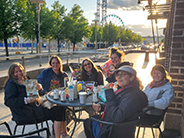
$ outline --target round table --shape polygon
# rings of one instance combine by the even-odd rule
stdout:
[[[83,121],[83,119],[78,119],[75,114],[75,113],[83,110],[85,109],[74,110],[74,108],[73,109],[73,110],[70,108],[69,107],[91,107],[93,103],[92,100],[93,97],[92,94],[86,96],[86,103],[84,104],[80,104],[80,102],[79,98],[75,99],[73,100],[75,101],[69,101],[67,97],[66,100],[67,101],[61,101],[59,97],[59,99],[54,99],[52,95],[51,97],[51,92],[49,92],[46,96],[46,97],[48,100],[49,101],[52,103],[59,105],[65,106],[67,109],[71,111],[74,117],[71,118],[74,120],[74,126],[71,136],[72,137],[76,127],[76,122]],[[99,103],[103,103],[100,99]]]

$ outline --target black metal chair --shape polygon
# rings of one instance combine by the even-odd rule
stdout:
[[[163,138],[162,132],[160,126],[162,122],[164,119],[164,118],[167,108],[165,110],[161,110],[154,108],[149,108],[145,109],[140,117],[140,118],[137,124],[138,129],[137,132],[137,138],[138,138],[140,129],[142,127],[144,128],[143,132],[143,136],[144,138],[145,128],[151,128],[152,132],[153,138],[155,138],[155,137],[154,133],[153,128],[158,128],[160,133],[160,136]]]
[[[13,135],[12,134],[11,130],[7,122],[1,122],[0,125],[5,125],[8,130],[9,134],[10,135],[0,135],[0,138],[14,138],[18,137],[18,138],[22,137],[26,138],[24,137],[29,138],[44,138],[39,136],[33,135],[35,136],[29,136],[40,132],[46,131],[46,137],[49,138],[49,133],[50,133],[48,128],[44,128],[38,129],[35,131],[30,132],[25,134]]]
[[[108,138],[133,138],[135,137],[135,133],[136,125],[138,120],[134,120],[129,122],[117,123],[110,122],[104,121],[102,121],[96,118],[92,117],[89,118],[89,119],[96,122],[107,125],[110,125],[111,126],[110,129],[108,136]]]
[[[17,134],[16,133],[17,127],[19,126],[23,126],[22,130],[22,134],[24,134],[24,132],[26,125],[34,125],[35,124],[37,130],[40,130],[39,129],[38,124],[41,123],[41,128],[43,128],[43,122],[45,122],[47,126],[49,132],[49,136],[50,134],[51,136],[49,126],[47,120],[39,122],[19,122],[15,121],[16,125],[15,124],[13,135]],[[40,135],[39,132],[40,131],[38,131],[38,135]]]

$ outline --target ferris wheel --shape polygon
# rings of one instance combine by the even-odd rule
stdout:
[[[109,24],[110,22],[116,26],[124,27],[124,23],[122,19],[118,16],[113,14],[111,14],[106,16],[105,16],[100,23],[103,24],[101,23],[105,24],[105,23]]]

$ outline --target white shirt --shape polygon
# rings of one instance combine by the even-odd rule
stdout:
[[[171,103],[174,98],[174,90],[170,82],[168,82],[164,85],[159,87],[155,87],[151,89],[150,86],[150,84],[147,86],[146,87],[144,91],[144,93],[147,95],[148,99],[149,104],[150,102],[154,104],[152,105],[156,108],[163,110],[167,108]]]

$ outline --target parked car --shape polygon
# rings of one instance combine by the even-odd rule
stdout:
[[[109,49],[113,47],[117,47],[116,48],[120,45],[116,44],[114,44],[110,46],[107,48]]]

